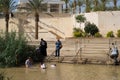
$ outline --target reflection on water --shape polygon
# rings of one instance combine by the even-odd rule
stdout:
[[[54,68],[50,67],[51,63],[47,64],[47,69],[41,69],[36,65],[32,68],[14,68],[0,69],[3,70],[7,73],[8,76],[12,76],[12,80],[120,80],[120,66],[106,65],[90,65],[86,64],[88,65],[72,64],[56,64],[58,65]]]

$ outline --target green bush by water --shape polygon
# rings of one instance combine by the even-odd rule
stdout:
[[[13,66],[19,65],[23,63],[24,63],[24,62],[28,56],[30,56],[34,53],[30,52],[33,51],[31,47],[26,45],[28,44],[27,43],[25,37],[22,35],[19,36],[15,33],[17,32],[10,32],[12,33],[8,33],[6,37],[5,35],[4,37],[5,33],[1,33],[0,36],[0,66],[10,66],[8,67]]]
[[[115,37],[113,31],[109,31],[106,35],[108,37]]]

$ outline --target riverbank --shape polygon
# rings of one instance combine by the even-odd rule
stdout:
[[[87,64],[105,64],[103,65],[109,64],[109,65],[113,64],[114,61],[111,59],[109,55],[110,55],[110,51],[109,50],[111,46],[111,43],[116,43],[117,46],[119,51],[120,51],[120,39],[118,38],[80,38],[78,39],[67,39],[63,41],[62,40],[63,46],[63,48],[61,50],[61,55],[58,59],[58,57],[54,57],[54,52],[53,52],[55,47],[54,45],[54,41],[52,42],[48,42],[48,50],[47,48],[48,54],[48,58],[47,56],[46,61],[50,62],[54,62],[69,63]],[[120,55],[118,58],[118,62],[120,59]]]

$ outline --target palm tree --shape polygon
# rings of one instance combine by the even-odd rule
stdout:
[[[102,6],[102,11],[105,11],[106,9],[106,3],[109,1],[107,0],[101,0],[102,4],[101,8]]]
[[[66,2],[65,3],[66,9],[65,7],[66,14],[68,11],[68,4],[69,0],[62,0]]]
[[[11,14],[13,10],[15,10],[17,6],[15,1],[13,0],[0,0],[0,6],[1,10],[4,14],[5,15],[6,27],[6,33],[8,33],[9,29],[9,14]]]
[[[0,1],[0,11],[1,13],[1,9],[2,3],[1,5],[1,0]]]
[[[118,9],[117,8],[117,0],[113,0],[114,6],[114,10]]]
[[[74,13],[76,13],[77,2],[78,1],[74,0],[73,4],[74,6]]]
[[[85,0],[86,6],[86,12],[90,12],[91,8],[90,0]]]
[[[79,13],[81,13],[81,7],[83,4],[83,0],[78,0],[77,4],[79,7]]]
[[[41,2],[44,0],[27,0],[29,1],[28,5],[29,7],[32,11],[33,13],[34,11],[35,21],[35,39],[38,39],[38,29],[39,15],[39,11],[40,11],[42,7]]]
[[[71,10],[72,15],[73,13],[74,5],[72,1],[70,4],[69,2],[69,6]]]
[[[94,7],[94,11],[97,11],[98,9],[99,1],[97,0],[93,0]]]

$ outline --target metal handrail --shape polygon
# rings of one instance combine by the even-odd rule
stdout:
[[[78,62],[78,58],[79,60],[78,56],[80,55],[80,60],[82,58],[81,54],[82,48],[80,47],[78,51],[77,50],[76,54],[73,59],[76,59],[77,57],[77,64]]]
[[[50,58],[54,55],[55,51],[54,51],[48,56],[47,60],[48,62]]]

